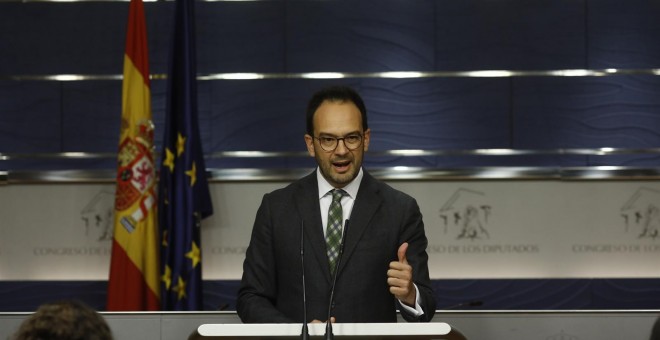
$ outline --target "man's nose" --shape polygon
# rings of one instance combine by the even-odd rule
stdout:
[[[338,143],[336,148],[335,149],[335,153],[338,154],[345,154],[350,150],[346,147],[345,140],[345,139],[341,138],[343,139],[338,139],[337,142]]]

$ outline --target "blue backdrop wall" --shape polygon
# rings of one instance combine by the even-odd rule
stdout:
[[[660,38],[660,2],[644,0],[496,0],[423,0],[339,1],[271,0],[197,2],[197,30],[200,124],[205,153],[246,150],[273,151],[303,151],[304,109],[309,95],[321,86],[337,83],[352,85],[365,97],[373,132],[371,151],[400,149],[463,150],[505,148],[547,150],[585,148],[653,149],[660,147]],[[115,158],[67,159],[29,156],[35,154],[69,152],[116,153],[121,103],[121,75],[128,2],[116,1],[63,3],[0,1],[0,154],[21,155],[0,161],[0,171],[71,169],[115,169]],[[573,309],[578,308],[660,308],[657,278],[633,280],[524,280],[436,281],[440,307],[467,301],[488,301],[487,308]],[[554,153],[506,157],[429,156],[404,158],[378,157],[367,159],[367,167],[410,165],[440,168],[479,166],[532,166],[553,167],[615,165],[655,168],[660,162],[658,152],[603,156]],[[102,309],[106,282],[0,282],[0,310],[31,310],[46,298],[79,296]],[[174,4],[166,1],[146,3],[151,73],[166,74]],[[262,160],[209,157],[207,165],[212,168],[243,167],[310,167],[310,160],[272,159]],[[232,308],[236,282],[206,282],[207,309]],[[154,117],[157,131],[162,127],[165,97],[165,80],[152,80]],[[273,74],[267,79],[238,80],[208,79],[203,75],[240,72]],[[433,76],[401,79],[372,76],[377,72],[394,71],[436,72]],[[354,75],[344,79],[307,79],[291,75],[309,72],[344,72]],[[557,76],[545,70],[611,70],[602,76]],[[518,70],[524,74],[495,77],[470,77],[467,71]],[[56,81],[43,76],[65,74],[88,75],[80,81]],[[156,132],[157,146],[162,135]]]

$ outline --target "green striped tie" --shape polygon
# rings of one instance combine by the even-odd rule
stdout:
[[[332,189],[332,202],[329,208],[326,234],[327,254],[331,273],[334,274],[335,267],[339,254],[342,235],[342,221],[343,217],[342,206],[340,202],[342,197],[347,193],[340,189]]]

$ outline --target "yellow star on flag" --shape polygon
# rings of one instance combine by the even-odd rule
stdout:
[[[164,247],[168,247],[168,230],[164,230],[163,233],[162,239],[161,241],[161,245]]]
[[[192,250],[184,255],[186,257],[192,260],[192,263],[194,269],[201,260],[201,253],[199,248],[196,244],[194,241],[192,244]]]
[[[177,286],[173,288],[173,289],[177,294],[179,300],[180,300],[186,297],[186,291],[185,293],[186,287],[186,283],[179,275]]]
[[[174,163],[175,159],[174,154],[169,150],[171,149],[167,148],[165,150],[166,156],[165,160],[163,162],[164,165],[170,169],[170,172],[173,172],[174,168]]]
[[[165,284],[166,289],[169,290],[171,285],[172,280],[171,277],[172,273],[171,270],[172,269],[168,266],[165,267],[165,272],[161,277],[161,282],[162,280]]]
[[[185,149],[185,146],[186,138],[181,135],[181,133],[178,134],[177,143],[177,156],[179,156],[184,153]]]
[[[194,163],[193,161],[191,170],[189,170],[185,172],[186,174],[187,175],[191,177],[191,182],[190,186],[193,187],[196,181],[196,168],[195,161]]]

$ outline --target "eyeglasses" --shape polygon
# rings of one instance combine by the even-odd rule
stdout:
[[[329,152],[333,151],[337,148],[339,140],[343,140],[345,147],[349,150],[354,150],[360,147],[362,143],[362,135],[358,134],[352,134],[342,137],[325,136],[313,137],[318,140],[321,147],[324,151]]]

